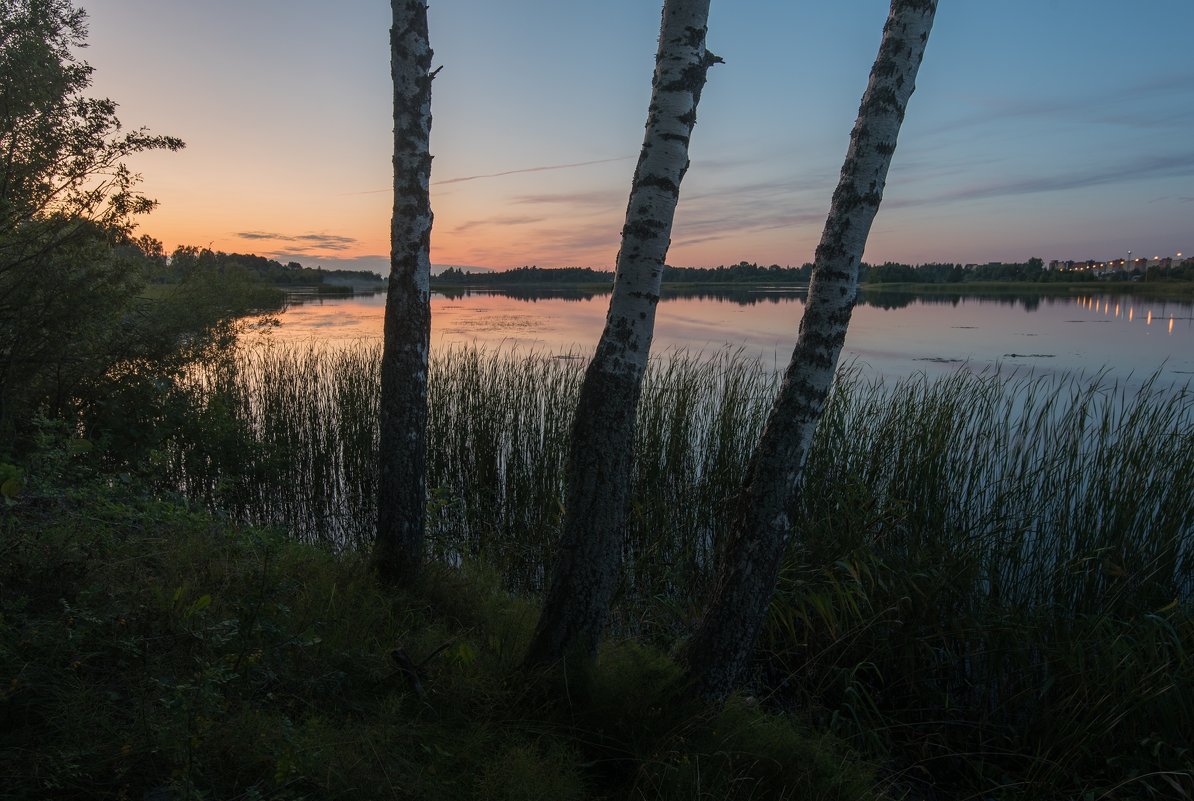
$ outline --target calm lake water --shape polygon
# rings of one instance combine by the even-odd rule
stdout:
[[[1159,372],[1162,383],[1179,385],[1194,381],[1194,304],[1095,292],[1079,295],[964,296],[866,292],[856,307],[842,360],[855,359],[867,371],[895,378],[916,372],[949,373],[964,365],[977,371],[994,366],[1029,368],[1039,373],[1107,371],[1109,379],[1134,380]],[[464,344],[566,355],[588,355],[601,332],[609,294],[466,290],[432,295],[432,349]],[[717,350],[728,346],[782,367],[787,362],[804,306],[803,292],[786,289],[690,291],[664,298],[658,307],[654,355],[666,354],[669,349]],[[314,341],[329,344],[381,336],[385,296],[381,293],[343,298],[298,298],[279,317],[280,324],[269,336],[283,341]]]

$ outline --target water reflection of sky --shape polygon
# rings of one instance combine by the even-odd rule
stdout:
[[[1098,294],[1086,296],[995,298],[971,296],[867,296],[855,309],[843,359],[856,359],[870,369],[893,377],[914,372],[943,373],[967,364],[978,370],[996,363],[1044,372],[1110,370],[1112,377],[1141,376],[1161,369],[1170,383],[1194,379],[1194,303]],[[472,344],[544,350],[554,353],[586,353],[593,347],[603,325],[609,297],[516,299],[498,294],[474,293],[450,299],[436,293],[432,300],[432,347]],[[674,348],[714,350],[729,345],[771,363],[785,364],[798,328],[804,302],[798,295],[769,293],[748,303],[705,297],[666,298],[657,309],[655,353]],[[384,294],[348,298],[318,299],[291,306],[281,316],[275,339],[334,342],[381,336]]]

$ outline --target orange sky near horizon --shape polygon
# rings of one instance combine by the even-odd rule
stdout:
[[[1156,256],[1194,250],[1194,144],[1194,75],[1185,41],[1194,21],[1190,0],[1126,4],[1103,0],[1007,0],[1003,3],[942,4],[865,257],[915,263],[1008,261]],[[95,67],[93,93],[116,100],[123,123],[183,138],[183,152],[142,154],[130,164],[160,206],[139,228],[171,248],[183,243],[328,267],[388,271],[392,131],[388,61],[389,4],[329,4],[315,0],[83,0],[91,25],[85,59]],[[595,5],[449,0],[428,9],[438,74],[433,90],[432,261],[440,266],[613,266],[648,103],[660,4],[621,0]],[[702,99],[667,262],[687,267],[752,262],[795,266],[812,259],[888,8],[888,0],[858,0],[846,5],[743,0],[711,6],[709,47],[726,61],[711,71]],[[1148,42],[1145,58],[1111,57],[1133,42]]]

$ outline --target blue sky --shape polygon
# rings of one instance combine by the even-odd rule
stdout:
[[[866,256],[869,261],[982,261],[1168,255],[1194,248],[1194,67],[1189,40],[1194,14],[1192,0],[1003,0],[943,0]],[[123,121],[185,138],[186,152],[141,156],[134,165],[161,206],[141,227],[168,244],[196,244],[336,266],[385,270],[390,202],[389,4],[383,2],[95,0],[81,3],[90,13],[90,46],[83,55],[96,69],[94,91],[119,101]],[[613,261],[649,94],[661,4],[644,0],[614,0],[593,4],[538,0],[442,0],[431,5],[429,24],[440,72],[433,93],[433,260],[439,264],[609,267]],[[702,266],[748,261],[797,265],[812,258],[887,10],[886,0],[845,0],[835,3],[712,0],[708,46],[727,62],[712,69],[700,108],[668,262]]]

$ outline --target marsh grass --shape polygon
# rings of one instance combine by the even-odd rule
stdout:
[[[1095,376],[1083,379],[957,373],[943,380],[909,379],[892,389],[848,379],[834,398],[816,436],[795,553],[788,560],[767,636],[768,667],[787,702],[821,708],[835,730],[856,740],[896,741],[929,776],[1014,776],[1023,790],[1079,792],[1133,778],[1109,797],[1159,797],[1194,792],[1194,758],[1186,732],[1194,730],[1194,625],[1194,400],[1188,390],[1161,388],[1155,378],[1133,388]]]
[[[882,383],[847,370],[839,377],[809,458],[799,523],[757,665],[757,686],[779,703],[821,711],[830,728],[863,747],[895,752],[908,768],[901,781],[943,781],[988,792],[1004,781],[1030,794],[1103,792],[1126,781],[1110,798],[1194,791],[1188,731],[1194,731],[1194,552],[1194,395],[1149,381],[1118,385],[1101,375],[1072,378],[962,371],[944,378]],[[192,498],[242,521],[281,524],[299,538],[340,548],[368,546],[374,517],[378,347],[363,344],[333,351],[280,347],[251,349],[196,376],[192,387],[217,437],[178,439],[163,478]],[[433,360],[429,392],[430,554],[436,562],[491,564],[509,590],[540,591],[559,526],[568,429],[584,360],[465,349],[442,351]],[[615,612],[615,631],[669,644],[691,629],[707,593],[717,543],[775,388],[774,372],[731,351],[708,356],[671,353],[653,363],[642,394],[623,583]]]
[[[239,528],[105,481],[67,488],[39,483],[25,500],[0,515],[0,797],[7,799],[375,799],[551,801],[664,798],[806,798],[827,801],[860,801],[874,797],[875,774],[833,736],[814,732],[798,718],[738,703],[722,714],[664,707],[677,668],[663,653],[632,644],[609,643],[594,674],[594,701],[582,713],[530,689],[519,664],[537,612],[533,600],[505,592],[489,569],[431,566],[417,588],[398,593],[379,587],[361,556],[297,543],[276,531]],[[391,656],[396,648],[419,667],[417,684]]]

